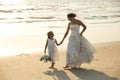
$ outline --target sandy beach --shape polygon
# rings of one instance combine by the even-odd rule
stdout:
[[[0,80],[120,80],[120,36],[120,0],[83,0],[29,0],[0,0]],[[55,35],[54,37],[57,41],[59,43],[62,39],[64,34],[65,34],[68,24],[69,20],[68,21],[67,14],[71,12],[73,12],[78,14],[78,18],[80,18],[83,23],[87,25],[87,30],[85,31],[84,36],[93,44],[96,49],[96,53],[94,54],[94,58],[92,62],[89,64],[82,64],[80,68],[76,69],[63,70],[64,65],[65,67],[66,57],[66,51],[68,40],[70,34],[66,38],[63,44],[59,46],[58,47],[60,60],[56,62],[56,66],[55,64],[56,69],[51,69],[47,68],[49,67],[51,63],[49,62],[45,63],[42,61],[40,61],[41,56],[43,56],[43,53],[47,37],[47,32],[49,31],[53,31]],[[82,31],[83,27],[80,27],[80,31]]]
[[[0,80],[119,80],[120,78],[120,57],[119,59],[120,53],[120,42],[112,42],[108,43],[94,44],[94,45],[96,49],[96,53],[94,54],[94,58],[92,62],[89,64],[83,64],[82,63],[81,68],[77,69],[64,70],[63,67],[64,65],[65,67],[65,55],[66,51],[65,48],[61,49],[59,49],[60,60],[56,62],[56,66],[55,64],[56,69],[49,69],[48,67],[50,66],[50,62],[44,63],[44,62],[39,60],[42,55],[40,55],[44,52],[36,52],[29,54],[24,54],[12,56],[2,57],[0,59]]]

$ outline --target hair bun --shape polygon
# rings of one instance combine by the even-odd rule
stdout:
[[[67,17],[76,17],[76,14],[74,13],[71,13],[67,14]]]

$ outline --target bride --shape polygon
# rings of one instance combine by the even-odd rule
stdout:
[[[86,29],[86,25],[80,20],[78,18],[75,13],[70,13],[66,15],[68,16],[67,17],[70,22],[69,21],[68,26],[65,34],[61,42],[61,44],[62,44],[64,40],[67,36],[70,30],[71,30],[71,34],[70,34],[67,47],[66,60],[66,66],[63,68],[76,68],[81,67],[79,66],[83,63],[90,63],[92,60],[94,51],[96,50],[94,48],[90,43],[83,35],[83,34]],[[81,32],[78,31],[80,31],[80,27],[84,27],[83,28]]]

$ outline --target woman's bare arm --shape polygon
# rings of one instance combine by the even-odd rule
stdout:
[[[80,34],[82,37],[83,32],[85,31],[87,27],[86,26],[83,22],[79,21],[79,23],[83,28],[83,29]]]
[[[67,36],[69,32],[70,27],[70,23],[69,23],[66,31],[62,40],[60,44],[62,44],[64,40]]]

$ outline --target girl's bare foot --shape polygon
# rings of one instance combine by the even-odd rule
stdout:
[[[69,66],[64,66],[66,67],[62,67],[65,69],[69,68]]]
[[[49,67],[49,69],[56,69],[53,67]]]
[[[71,67],[71,69],[77,69],[77,67]]]

